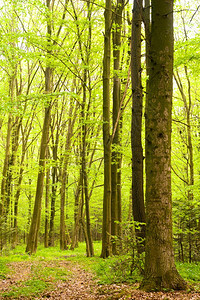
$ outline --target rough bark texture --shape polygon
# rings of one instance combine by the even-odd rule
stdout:
[[[171,189],[171,121],[172,99],[173,58],[173,0],[168,0],[162,1],[156,0],[152,0],[152,25],[150,47],[150,66],[148,100],[146,111],[146,214],[147,218],[146,229],[146,247],[145,270],[145,276],[141,287],[145,290],[161,290],[165,288],[170,289],[184,289],[186,284],[177,271],[175,265],[172,241],[172,212]]]

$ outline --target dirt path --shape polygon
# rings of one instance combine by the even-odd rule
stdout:
[[[74,263],[67,261],[44,261],[40,262],[17,262],[9,264],[11,271],[9,275],[4,279],[0,279],[0,295],[4,292],[8,292],[14,287],[20,288],[28,280],[33,279],[33,274],[37,274],[39,277],[38,270],[43,270],[48,267],[55,268],[62,270],[66,270],[68,273],[65,280],[58,279],[55,284],[55,279],[51,278],[50,273],[46,282],[53,284],[53,288],[42,293],[37,297],[27,297],[23,296],[15,297],[8,296],[6,297],[0,296],[1,299],[22,299],[26,300],[31,299],[45,299],[66,300],[70,299],[77,300],[107,299],[105,300],[114,299],[126,299],[139,300],[146,299],[165,300],[176,299],[191,300],[200,299],[200,293],[191,292],[189,293],[185,292],[155,293],[145,293],[136,289],[136,286],[123,284],[117,285],[116,284],[110,285],[98,285],[94,278],[93,274],[85,270],[76,263]]]

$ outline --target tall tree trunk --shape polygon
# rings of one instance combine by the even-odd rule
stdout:
[[[86,124],[87,114],[85,113],[86,101],[86,97],[87,97],[86,93],[87,75],[86,70],[84,70],[83,81],[83,99],[81,109],[81,117],[82,121],[81,132],[82,137],[81,142],[81,148],[82,146],[81,155],[81,163],[82,181],[82,185],[83,193],[82,193],[85,206],[86,218],[86,225],[84,225],[83,219],[82,222],[86,242],[87,256],[89,257],[94,256],[94,252],[92,238],[91,232],[90,217],[89,199],[88,190],[87,170],[86,163],[86,150],[87,152],[86,146],[86,142],[87,128]]]
[[[45,108],[45,114],[43,126],[41,142],[40,149],[39,166],[39,170],[37,179],[37,183],[35,199],[34,208],[32,217],[31,224],[28,237],[26,251],[27,252],[31,254],[36,252],[37,248],[37,244],[39,228],[40,224],[41,208],[43,189],[45,173],[45,166],[46,152],[48,140],[48,136],[50,120],[50,116],[51,104],[49,104],[49,106]]]
[[[2,249],[3,245],[6,241],[6,237],[5,233],[6,229],[7,216],[9,211],[11,192],[12,171],[12,167],[14,164],[16,152],[18,146],[19,130],[18,126],[14,126],[14,119],[11,113],[9,113],[8,120],[7,130],[6,145],[4,162],[3,167],[1,186],[0,210],[0,249]],[[10,102],[14,103],[16,96],[16,76],[17,68],[13,69],[9,81],[9,90]],[[17,144],[12,147],[11,146],[14,141],[14,136],[16,132],[17,136]],[[15,119],[18,120],[18,117]]]
[[[104,47],[103,70],[103,134],[104,156],[104,185],[103,208],[103,215],[102,238],[102,248],[101,257],[105,258],[111,255],[111,150],[110,127],[110,67],[111,45],[111,25],[112,13],[111,8],[112,10],[111,0],[106,0],[106,5],[104,14],[105,18],[105,24]]]
[[[0,250],[2,250],[5,242],[5,228],[6,214],[5,216],[6,208],[6,181],[8,169],[10,153],[10,142],[11,138],[12,118],[10,113],[8,119],[7,132],[6,143],[5,156],[4,160],[1,185],[1,190],[0,209]]]
[[[66,189],[68,174],[68,167],[70,155],[71,145],[71,140],[73,133],[73,128],[75,123],[77,108],[77,102],[73,111],[74,104],[74,100],[72,97],[70,100],[69,116],[67,133],[66,137],[65,146],[63,157],[62,167],[61,176],[61,184],[60,193],[61,197],[60,214],[60,249],[64,250],[65,249],[67,248],[66,237],[66,232],[65,234],[66,229],[65,220],[65,207],[66,193]],[[73,82],[72,90],[74,93],[76,81],[74,79]]]
[[[36,191],[34,207],[28,238],[27,243],[26,252],[31,253],[29,254],[35,253],[37,249],[37,245],[39,229],[40,225],[41,209],[42,198],[44,181],[45,173],[45,164],[47,148],[48,141],[49,135],[49,130],[51,114],[51,103],[50,99],[47,99],[47,105],[45,109],[44,124],[43,122],[42,136],[40,145],[39,168],[37,180],[37,184]],[[47,56],[49,60],[51,56],[51,52],[52,40],[51,42],[52,29],[51,18],[50,13],[52,9],[51,4],[51,0],[46,0],[46,4],[48,12],[47,13]],[[48,96],[52,91],[53,85],[53,70],[48,64],[45,71],[45,92]]]
[[[118,185],[121,177],[118,177],[118,174],[120,166],[120,153],[119,149],[120,143],[120,128],[119,115],[121,95],[121,82],[119,73],[120,69],[121,36],[122,26],[122,14],[124,7],[124,0],[118,0],[115,10],[113,32],[113,51],[114,67],[113,90],[113,129],[112,152],[111,179],[111,234],[115,237],[112,241],[112,253],[117,254],[119,249],[117,249],[119,241],[116,240],[116,237],[119,238],[120,229],[120,225],[119,223],[121,219],[120,215],[121,209],[120,207],[121,203],[120,192],[121,194],[121,185]]]
[[[21,161],[20,166],[20,170],[18,179],[16,188],[16,192],[14,198],[14,224],[13,228],[14,230],[13,235],[12,248],[15,248],[16,244],[17,246],[18,236],[18,205],[21,189],[21,185],[23,177],[24,167],[23,167],[25,156],[25,150],[24,145],[23,145]]]
[[[173,0],[167,1],[152,0],[152,23],[150,47],[149,93],[146,111],[146,194],[146,245],[145,268],[145,276],[141,286],[145,291],[166,289],[183,289],[187,286],[185,282],[178,273],[175,265],[172,240],[172,210],[171,187],[171,123],[173,80]]]
[[[82,204],[85,204],[86,212],[86,226],[83,219],[81,221],[86,243],[87,255],[92,257],[94,254],[92,238],[90,224],[89,201],[88,190],[87,176],[86,163],[86,141],[87,127],[85,123],[87,120],[88,115],[90,106],[91,95],[90,91],[90,87],[88,88],[89,92],[89,99],[88,104],[86,110],[87,98],[87,84],[90,79],[90,71],[85,68],[85,65],[89,67],[90,63],[91,47],[92,25],[91,19],[92,13],[91,15],[93,3],[90,3],[90,0],[87,3],[87,10],[88,8],[87,15],[88,25],[87,40],[84,44],[84,48],[82,40],[80,27],[78,22],[76,23],[80,54],[83,66],[82,87],[83,95],[83,99],[81,105],[81,118],[82,122],[81,127],[81,169],[82,175],[81,173],[82,183]],[[73,8],[75,19],[78,20],[78,17],[73,1],[71,1]],[[85,54],[83,49],[85,48]],[[90,81],[89,84],[90,86]]]
[[[49,219],[49,206],[50,190],[50,171],[49,166],[46,171],[46,185],[45,202],[45,224],[44,241],[44,247],[47,248],[48,248],[49,244],[48,243],[48,235]]]
[[[187,66],[184,66],[185,75],[187,82],[187,94],[185,93],[183,84],[182,83],[178,70],[174,73],[174,77],[175,79],[184,104],[184,107],[186,115],[186,121],[187,127],[186,125],[187,139],[187,146],[188,154],[186,172],[187,170],[187,182],[188,188],[187,195],[189,212],[188,213],[188,217],[187,226],[189,230],[188,235],[188,247],[189,251],[188,255],[188,259],[191,264],[192,260],[192,255],[194,250],[194,246],[193,235],[191,232],[192,230],[197,229],[197,224],[194,213],[193,208],[193,201],[194,197],[192,188],[191,188],[194,184],[194,170],[193,147],[192,137],[191,124],[191,112],[192,106],[191,85],[190,80],[189,78]]]
[[[50,246],[54,246],[54,221],[56,209],[55,205],[56,201],[56,196],[58,180],[58,169],[56,165],[52,166],[52,173],[51,175],[52,179],[51,198],[51,208],[49,226],[49,238],[48,245]],[[57,159],[57,144],[52,146],[53,150],[52,148],[53,156],[53,160],[56,161]]]
[[[80,199],[81,185],[82,180],[81,179],[81,173],[79,179],[75,194],[74,214],[74,226],[72,238],[72,242],[71,245],[70,250],[74,250],[78,245],[78,234],[80,226],[80,222],[81,212],[80,214],[81,201],[78,199]]]
[[[50,246],[54,246],[54,221],[56,210],[56,198],[58,183],[58,145],[59,141],[60,129],[59,127],[60,123],[57,117],[57,121],[56,123],[57,129],[55,135],[55,140],[54,137],[54,130],[55,126],[54,123],[55,119],[55,115],[59,113],[57,112],[51,118],[51,126],[50,124],[51,130],[51,138],[52,144],[51,148],[52,150],[52,156],[54,164],[53,165],[51,169],[51,177],[52,183],[50,196],[51,200],[50,218],[49,223],[49,230],[48,245]],[[58,111],[57,104],[57,100],[56,103],[56,110]]]
[[[142,124],[143,102],[143,91],[141,79],[141,74],[142,70],[141,63],[141,35],[142,13],[142,0],[135,0],[133,8],[132,28],[131,49],[131,67],[132,89],[132,124],[131,128],[132,160],[132,205],[134,221],[136,222],[136,238],[138,253],[144,252],[145,224],[144,226],[145,220],[144,193],[143,190],[143,158],[142,135]],[[142,223],[138,226],[137,222]]]

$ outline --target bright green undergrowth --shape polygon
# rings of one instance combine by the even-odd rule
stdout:
[[[0,280],[3,279],[5,279],[8,272],[9,272],[9,268],[8,268],[5,260],[3,261],[4,260],[1,261],[0,259]]]
[[[140,282],[143,279],[137,267],[132,265],[131,257],[129,254],[112,257],[105,259],[100,259],[101,244],[97,242],[94,242],[95,256],[91,258],[86,257],[86,252],[85,243],[79,243],[79,247],[73,251],[71,250],[62,251],[57,247],[44,248],[43,246],[39,246],[36,254],[32,255],[31,256],[25,253],[25,246],[18,246],[16,249],[7,251],[6,256],[5,254],[0,256],[0,280],[5,279],[11,271],[9,268],[9,263],[22,261],[32,262],[31,273],[28,280],[25,281],[14,287],[6,293],[0,295],[6,298],[31,297],[37,296],[48,289],[52,289],[54,284],[59,280],[68,280],[72,274],[67,270],[66,266],[58,263],[62,261],[67,261],[78,265],[87,271],[93,272],[95,278],[99,284],[108,284],[125,282],[130,283]],[[177,263],[178,270],[183,278],[194,286],[198,291],[200,288],[200,263]]]
[[[177,265],[178,270],[181,276],[188,282],[192,284],[195,288],[195,289],[199,291],[200,289],[200,262],[186,263],[178,262]]]
[[[2,294],[2,297],[15,299],[19,297],[31,297],[38,296],[47,289],[50,285],[43,280],[36,279],[33,279],[26,281],[23,285],[18,287],[18,286],[13,287],[9,292],[6,292]]]
[[[96,259],[95,265],[94,263],[92,267],[92,268],[96,274],[96,279],[98,279],[99,284],[103,284],[124,283],[122,282],[130,283],[134,283],[140,281],[142,278],[137,268],[133,268],[131,273],[131,268],[132,262],[131,257],[128,255],[120,255],[122,256],[117,256],[108,258],[103,260],[99,258],[98,262]]]

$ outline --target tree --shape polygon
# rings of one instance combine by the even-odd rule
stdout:
[[[142,1],[135,0],[134,2],[132,24],[131,54],[131,67],[132,89],[132,121],[131,132],[132,154],[132,201],[134,222],[135,221],[143,224],[136,225],[137,243],[139,253],[145,252],[144,251],[145,225],[144,227],[145,219],[144,194],[143,187],[143,159],[142,136],[142,124],[143,102],[143,91],[141,79],[142,66],[141,65],[141,35],[142,13]]]
[[[49,129],[51,113],[51,100],[47,98],[47,104],[45,108],[44,120],[43,125],[41,141],[40,145],[39,168],[37,180],[37,184],[36,191],[34,207],[28,239],[27,243],[26,252],[31,254],[36,252],[37,248],[38,238],[38,234],[40,225],[41,213],[41,203],[42,199],[43,189],[45,174],[45,164],[46,158],[47,146],[49,135]],[[48,43],[47,50],[47,60],[51,54],[51,43],[52,43],[51,39],[52,27],[51,20],[49,15],[51,11],[52,7],[51,0],[47,0],[46,4],[48,12],[47,15],[47,45]],[[53,70],[51,66],[47,63],[45,71],[45,92],[48,96],[48,94],[52,93],[53,83]]]
[[[104,156],[104,185],[103,208],[103,215],[102,238],[102,248],[101,257],[106,258],[111,254],[111,150],[110,127],[110,72],[111,40],[112,14],[111,7],[112,9],[111,0],[106,0],[106,5],[104,14],[105,20],[104,46],[103,71],[103,134]]]
[[[186,284],[177,271],[175,264],[172,241],[172,209],[171,186],[171,123],[173,79],[173,0],[160,2],[159,0],[152,0],[152,17],[150,45],[150,63],[148,97],[148,101],[146,105],[146,122],[145,126],[146,134],[145,138],[146,146],[146,245],[145,268],[145,276],[141,286],[145,290],[161,290],[165,288],[174,289],[184,289]]]
[[[120,239],[121,203],[121,187],[120,172],[121,174],[120,165],[121,161],[120,146],[120,135],[121,131],[120,114],[121,109],[120,105],[121,99],[121,80],[120,76],[121,60],[121,45],[122,23],[122,15],[124,8],[124,0],[118,0],[116,6],[114,10],[113,25],[113,36],[113,66],[114,70],[113,87],[113,111],[112,118],[113,122],[112,145],[112,150],[111,181],[111,234],[113,238],[112,243],[112,250],[113,254],[117,254],[119,251],[118,242],[116,238]]]

